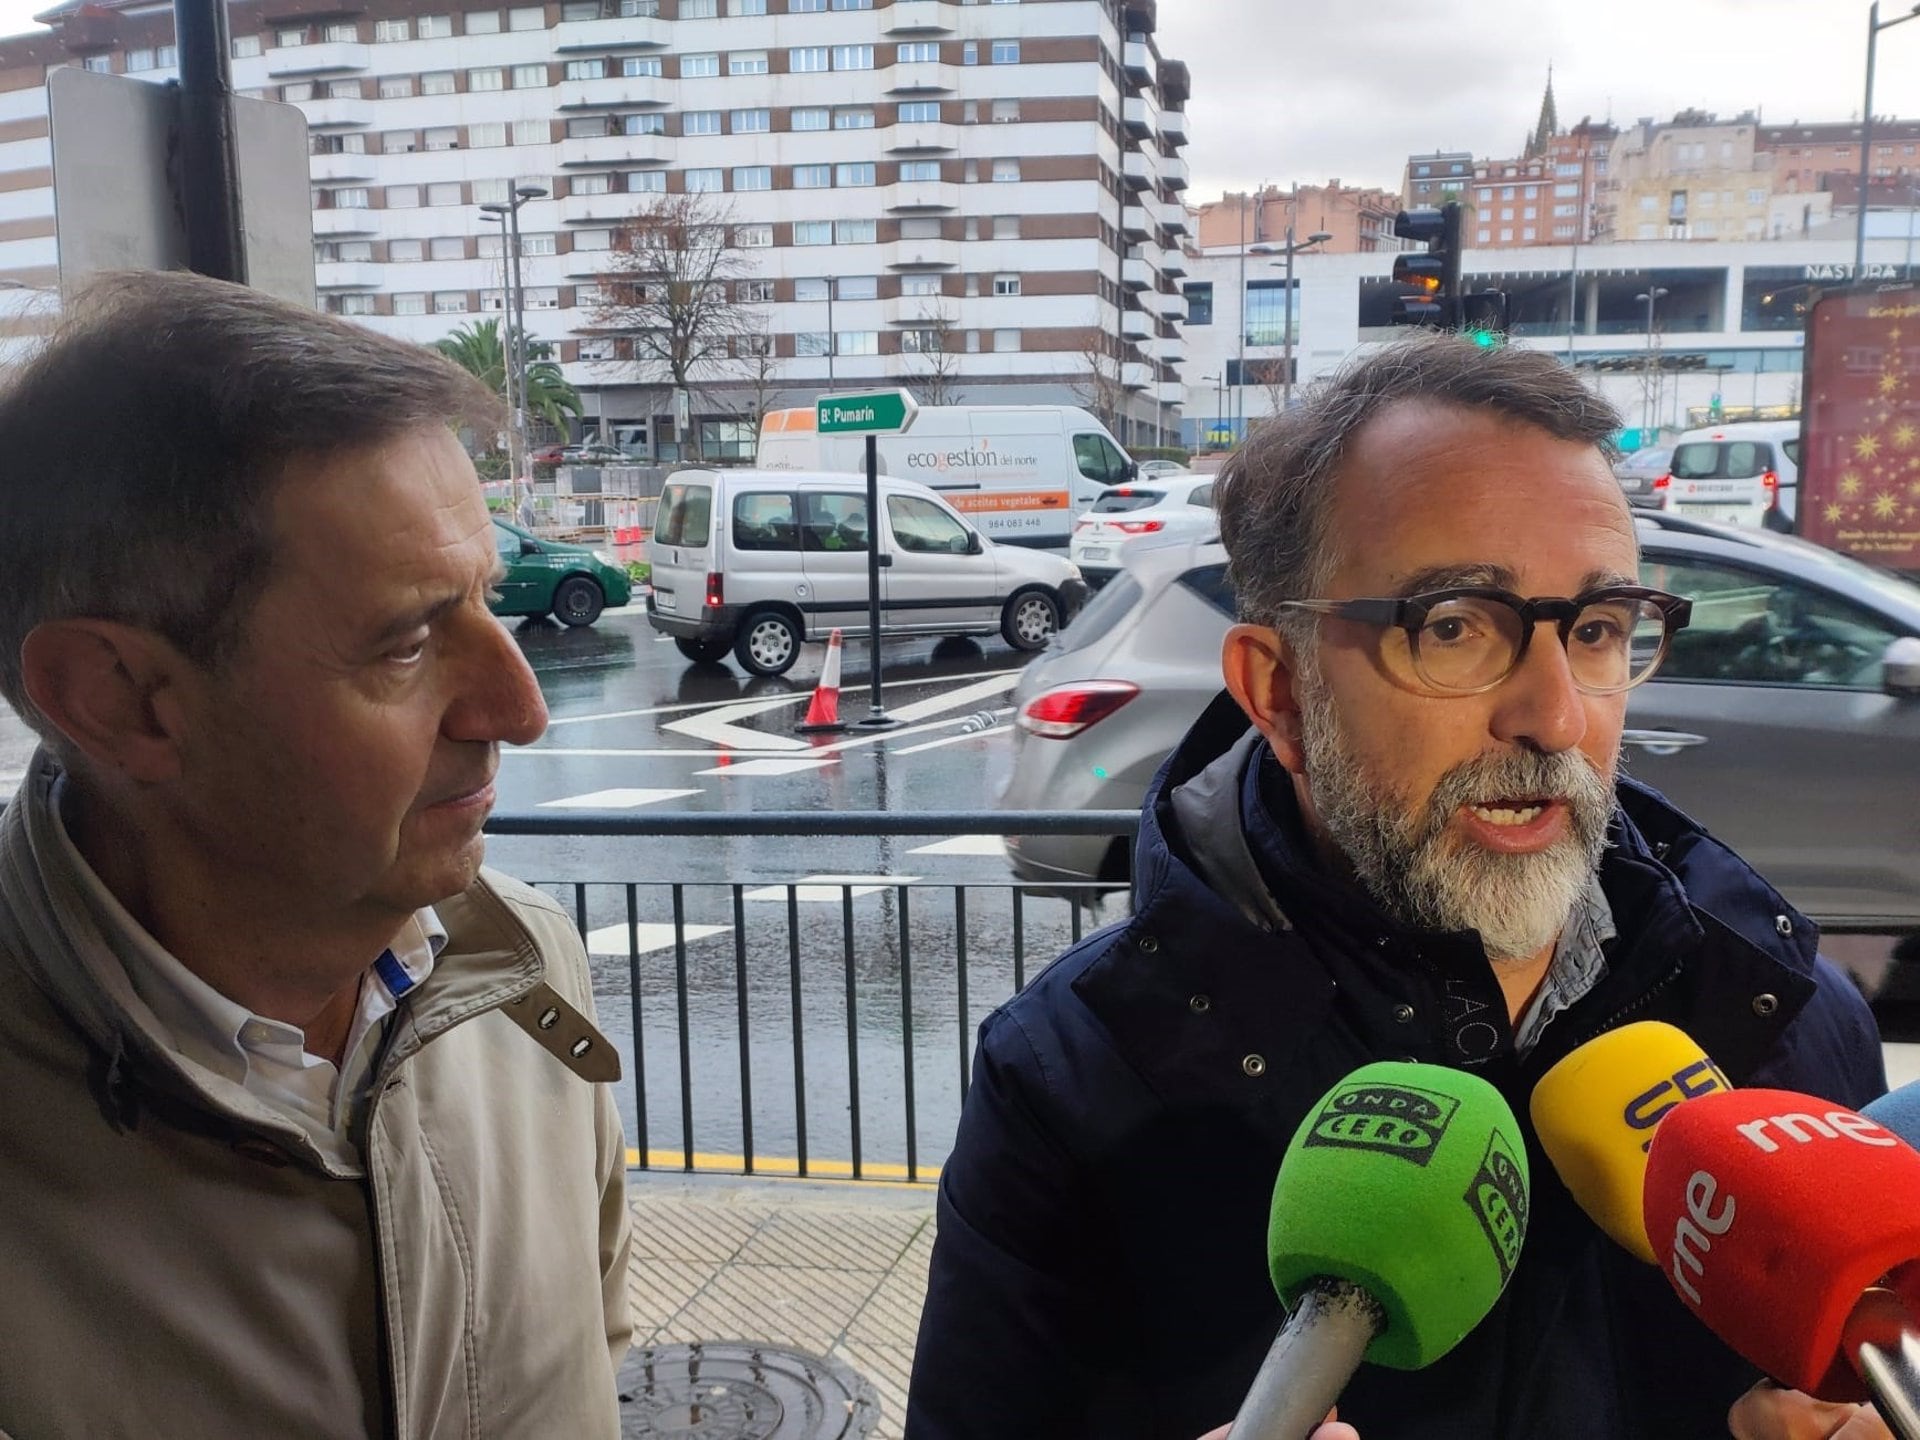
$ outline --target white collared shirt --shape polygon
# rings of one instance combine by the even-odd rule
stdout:
[[[105,931],[124,938],[113,948],[133,988],[160,1027],[164,1039],[181,1057],[232,1082],[306,1130],[324,1154],[357,1158],[348,1131],[371,1078],[386,1020],[398,1007],[399,999],[429,976],[448,934],[431,906],[416,911],[360,979],[358,1001],[339,1066],[306,1051],[304,1030],[294,1024],[255,1014],[214,988],[166,950],[119,902],[73,844],[61,811],[65,776],[54,784],[52,811],[65,856]]]

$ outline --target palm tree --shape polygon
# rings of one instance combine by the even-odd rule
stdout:
[[[530,419],[544,422],[563,435],[567,432],[567,416],[581,417],[584,408],[577,389],[566,380],[547,343],[529,340],[526,345],[526,408]],[[506,372],[506,349],[511,333],[504,335],[499,320],[489,319],[465,324],[433,347],[497,392],[504,391]]]

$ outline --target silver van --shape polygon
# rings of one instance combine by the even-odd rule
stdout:
[[[1742,525],[1761,525],[1781,531],[1791,530],[1796,509],[1800,447],[1800,422],[1794,420],[1731,423],[1683,432],[1673,447],[1666,484],[1659,486],[1663,508],[1692,518]]]
[[[712,662],[731,654],[752,675],[779,675],[795,664],[803,641],[825,638],[835,627],[855,637],[868,633],[868,553],[872,537],[863,476],[845,473],[686,469],[670,476],[662,489],[648,551],[652,569],[648,619],[693,662]],[[883,476],[878,482],[883,521],[878,530],[883,635],[1002,635],[1016,650],[1038,650],[1076,613],[1088,590],[1077,568],[1061,556],[994,542],[973,529],[942,497],[918,483]]]

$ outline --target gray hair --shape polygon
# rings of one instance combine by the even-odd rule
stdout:
[[[211,667],[232,656],[272,567],[270,500],[290,461],[376,445],[427,423],[495,424],[499,402],[479,381],[436,353],[235,285],[183,273],[130,272],[105,277],[74,299],[57,330],[0,391],[0,555],[0,694],[46,737],[51,728],[24,694],[20,646],[37,624],[68,618],[110,619],[158,633],[198,664]]]
[[[1216,505],[1241,620],[1280,628],[1297,639],[1305,626],[1282,625],[1281,602],[1319,595],[1339,561],[1330,540],[1334,481],[1352,439],[1368,422],[1396,403],[1412,401],[1481,412],[1537,428],[1560,440],[1589,443],[1609,456],[1621,419],[1611,404],[1587,388],[1571,370],[1548,354],[1520,349],[1487,350],[1456,336],[1428,332],[1409,336],[1347,363],[1337,375],[1312,387],[1301,405],[1257,427],[1223,469]]]

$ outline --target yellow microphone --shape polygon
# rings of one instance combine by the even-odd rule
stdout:
[[[1648,1150],[1656,1127],[1673,1108],[1694,1097],[1733,1088],[1722,1072],[1685,1032],[1664,1022],[1642,1021],[1607,1032],[1563,1057],[1537,1082],[1529,1109],[1543,1149],[1567,1188],[1590,1218],[1618,1243],[1647,1263],[1657,1263],[1642,1213]]]

